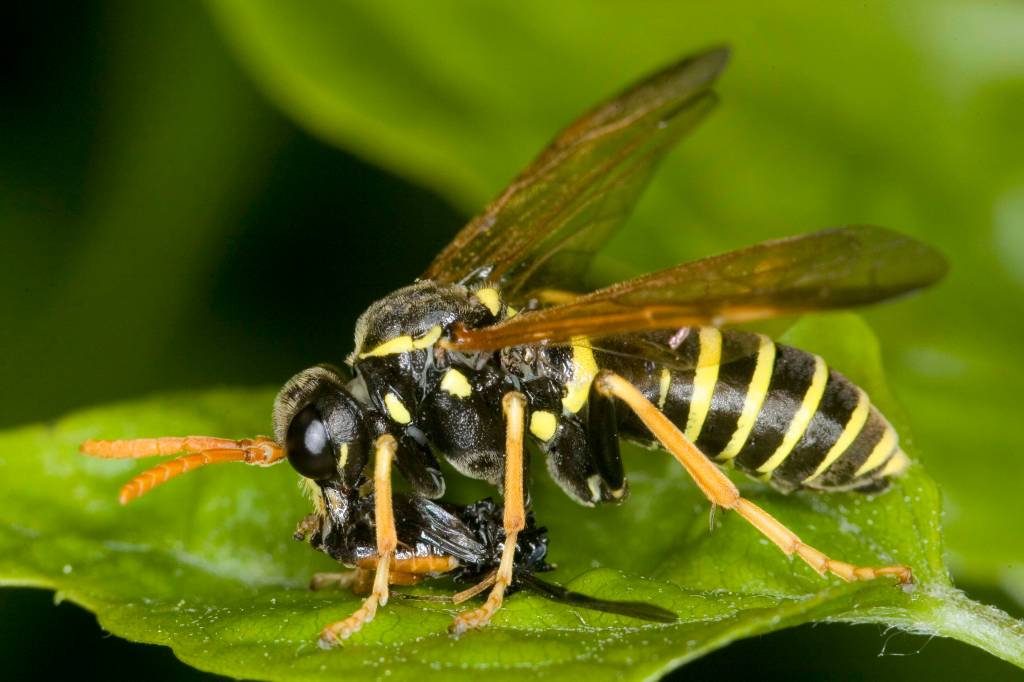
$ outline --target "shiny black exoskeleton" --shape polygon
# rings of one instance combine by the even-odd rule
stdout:
[[[476,585],[493,573],[500,563],[504,538],[502,526],[503,507],[489,498],[464,506],[441,504],[419,496],[399,494],[393,498],[396,530],[401,544],[395,558],[397,567],[410,567],[419,559],[420,566],[429,565],[431,559],[450,559],[449,568],[419,575],[426,577],[448,576],[457,582]],[[533,515],[529,513],[525,529],[518,534],[512,583],[507,589],[507,594],[526,588],[548,599],[585,608],[657,622],[672,623],[678,618],[672,611],[644,602],[602,600],[538,579],[535,574],[550,571],[554,567],[546,562],[548,539],[546,528],[536,526]],[[295,538],[309,541],[312,546],[348,566],[371,565],[376,553],[374,521],[374,496],[356,494],[346,499],[345,524],[340,526],[332,522],[338,510],[332,508],[339,498],[330,495],[326,516],[310,515],[300,526]]]
[[[502,507],[489,498],[464,506],[442,504],[419,496],[399,494],[394,496],[393,503],[399,546],[395,558],[398,563],[414,559],[447,558],[453,559],[448,570],[434,572],[434,576],[444,574],[459,582],[476,583],[496,569],[500,561],[504,539],[502,529]],[[374,510],[374,495],[364,496],[353,495],[344,500],[346,507],[343,512],[336,507],[340,498],[334,495],[327,495],[327,513],[324,517],[310,516],[296,538],[308,540],[312,546],[347,566],[357,566],[376,557]],[[538,527],[530,513],[525,529],[517,537],[515,569],[517,576],[549,571],[553,568],[546,562],[548,539],[546,527]],[[334,518],[342,518],[346,523],[336,524]]]

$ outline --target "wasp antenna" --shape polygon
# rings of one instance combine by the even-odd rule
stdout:
[[[158,465],[145,471],[134,478],[122,487],[119,496],[119,502],[123,505],[145,494],[154,488],[165,483],[171,479],[197,468],[216,463],[245,461],[245,453],[241,450],[213,450],[205,452],[187,455]]]
[[[256,466],[270,466],[284,459],[287,454],[280,445],[266,437],[236,440],[201,436],[167,437],[125,440],[88,440],[81,444],[80,451],[89,456],[100,458],[138,458],[174,454],[183,452],[189,454],[160,464],[131,479],[121,490],[119,500],[121,504],[126,504],[171,479],[194,469],[211,464],[229,462],[241,462]]]
[[[187,436],[185,437],[166,437],[120,440],[87,440],[81,444],[80,449],[82,453],[93,457],[117,459],[138,458],[186,453],[197,453],[210,450],[244,448],[250,445],[268,443],[276,445],[262,436],[252,440],[233,440],[222,438],[202,436]]]

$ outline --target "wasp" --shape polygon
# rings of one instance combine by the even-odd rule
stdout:
[[[438,573],[446,557],[420,561],[399,538],[391,476],[396,468],[418,499],[437,500],[446,492],[439,456],[460,474],[491,483],[503,492],[500,551],[496,567],[477,587],[488,594],[482,604],[457,614],[450,629],[456,633],[483,626],[494,616],[515,581],[521,536],[529,531],[524,446],[541,452],[548,472],[566,494],[584,506],[624,502],[629,491],[620,452],[620,438],[661,449],[675,458],[713,506],[737,513],[788,555],[796,555],[818,572],[851,581],[888,577],[907,586],[914,580],[908,565],[858,566],[827,556],[742,494],[722,470],[729,466],[783,490],[878,492],[910,465],[893,428],[864,392],[817,356],[735,326],[775,318],[875,303],[931,285],[945,273],[945,260],[928,246],[881,227],[849,226],[754,245],[593,290],[584,284],[591,258],[633,208],[658,163],[717,103],[712,87],[729,59],[723,46],[690,56],[641,81],[573,122],[489,205],[440,252],[417,281],[370,305],[356,322],[354,348],[343,369],[326,365],[306,369],[284,384],[273,405],[273,436],[237,441],[202,437],[86,442],[82,450],[94,456],[125,457],[188,453],[138,477],[121,491],[124,502],[195,466],[233,460],[264,467],[287,459],[306,483],[314,504],[313,523],[339,528],[364,522],[367,509],[351,501],[372,492],[373,548],[355,557],[323,537],[313,544],[362,571],[370,592],[355,614],[322,630],[321,643],[337,644],[367,624],[389,597],[389,587]]]

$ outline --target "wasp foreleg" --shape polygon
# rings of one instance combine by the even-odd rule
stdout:
[[[604,371],[595,380],[596,390],[623,401],[636,414],[650,431],[686,470],[713,505],[734,510],[788,555],[797,555],[820,574],[831,573],[847,581],[875,579],[884,576],[894,576],[901,584],[911,584],[913,580],[910,567],[900,565],[877,567],[862,567],[831,559],[820,551],[802,542],[797,535],[768,513],[742,496],[736,487],[667,417],[627,380],[615,373]]]
[[[486,625],[502,604],[505,591],[512,582],[515,551],[519,532],[525,527],[525,512],[523,479],[524,469],[523,446],[526,404],[525,397],[519,392],[508,392],[502,402],[506,425],[506,445],[504,479],[504,505],[503,526],[505,537],[500,563],[494,578],[494,584],[484,604],[480,607],[459,613],[448,630],[457,635],[471,628],[477,628]]]
[[[348,618],[325,627],[320,636],[320,645],[325,648],[337,644],[339,640],[346,639],[374,618],[378,607],[387,603],[389,592],[390,568],[397,544],[391,488],[391,467],[397,448],[397,442],[393,436],[386,434],[377,439],[375,446],[375,467],[374,482],[375,504],[375,525],[377,557],[372,591],[359,609]]]

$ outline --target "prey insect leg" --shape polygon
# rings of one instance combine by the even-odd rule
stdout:
[[[372,571],[358,568],[350,571],[318,573],[314,574],[310,580],[309,587],[313,592],[331,588],[350,588],[353,593],[361,595],[369,594],[372,584],[373,575]]]
[[[911,584],[913,580],[911,568],[901,565],[878,567],[860,567],[844,562],[831,559],[820,551],[802,542],[797,535],[768,513],[742,496],[734,484],[654,405],[635,387],[624,378],[612,372],[604,371],[595,380],[596,390],[623,401],[636,414],[651,432],[685,469],[712,504],[737,512],[789,556],[795,554],[820,574],[831,573],[847,581],[875,579],[884,576],[893,576],[902,584]]]
[[[391,564],[397,543],[391,488],[391,467],[398,446],[395,438],[387,433],[378,438],[375,444],[375,471],[374,476],[376,545],[377,557],[372,591],[359,609],[346,619],[326,626],[321,633],[320,642],[321,647],[330,647],[347,638],[373,619],[379,606],[385,605],[388,601]]]
[[[523,455],[523,445],[526,403],[524,395],[517,392],[508,392],[502,402],[506,425],[506,444],[504,482],[504,505],[503,527],[505,535],[500,564],[493,579],[494,583],[484,604],[480,607],[462,612],[454,620],[448,630],[454,634],[460,634],[469,629],[485,626],[502,604],[505,591],[513,580],[513,564],[518,534],[525,526],[526,518],[524,504],[523,475],[524,462]]]

